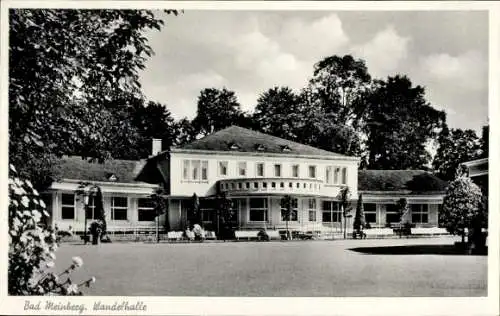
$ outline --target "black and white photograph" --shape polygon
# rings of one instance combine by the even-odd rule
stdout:
[[[2,293],[18,306],[1,305],[0,314],[11,309],[13,314],[128,314],[181,313],[153,307],[158,297],[180,297],[205,300],[212,309],[219,298],[287,299],[299,305],[300,298],[336,299],[355,298],[443,298],[434,304],[447,304],[449,298],[485,300],[480,312],[499,313],[491,298],[498,290],[498,194],[490,200],[489,191],[499,185],[491,170],[499,153],[492,94],[492,51],[499,55],[496,41],[491,41],[493,5],[424,7],[392,8],[390,2],[344,7],[333,2],[313,5],[282,2],[236,4],[160,2],[81,2],[58,6],[11,1],[2,6],[2,125],[4,129],[5,209],[2,219]],[[266,311],[270,314],[299,314],[283,303]],[[404,307],[397,314],[418,313]],[[345,314],[339,310],[324,310],[320,313]],[[200,307],[191,314],[212,313]],[[434,311],[442,316],[447,309],[442,306]],[[231,314],[247,314],[241,307]],[[367,307],[366,314],[375,313],[375,307]]]

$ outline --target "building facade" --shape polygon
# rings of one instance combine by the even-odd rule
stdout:
[[[218,198],[225,195],[231,202],[232,216],[227,224],[236,230],[253,230],[261,228],[283,230],[287,225],[291,231],[310,232],[340,232],[344,225],[351,231],[353,217],[344,217],[340,204],[339,194],[344,187],[349,189],[353,216],[359,194],[362,194],[365,216],[371,227],[384,227],[399,222],[395,205],[400,198],[407,198],[410,210],[404,219],[418,227],[438,227],[438,210],[442,202],[446,183],[427,172],[416,170],[393,171],[387,170],[358,170],[359,158],[342,155],[297,143],[243,128],[232,126],[180,147],[160,152],[157,141],[153,143],[153,155],[145,161],[133,161],[113,160],[103,164],[91,163],[76,157],[67,157],[62,160],[56,173],[59,178],[44,195],[52,213],[52,225],[57,224],[59,228],[82,232],[86,224],[95,218],[92,200],[86,212],[82,197],[76,193],[81,182],[96,184],[102,189],[109,231],[132,231],[152,229],[158,223],[162,230],[178,231],[193,223],[193,205],[197,204],[200,213],[197,217],[205,229],[217,231],[220,219],[217,214],[220,207]],[[156,219],[150,197],[160,187],[167,201],[167,212]],[[284,196],[291,196],[292,214],[288,217],[282,203]]]
[[[400,222],[397,203],[401,199],[406,199],[408,206],[408,212],[403,215],[402,223],[409,223],[414,227],[422,228],[439,227],[439,210],[442,205],[447,184],[446,182],[428,172],[421,170],[360,170],[358,174],[359,192],[362,196],[365,216],[366,221],[374,228],[389,227],[397,226]]]
[[[179,148],[174,148],[151,159],[138,177],[139,180],[156,183],[161,178],[169,201],[168,226],[172,229],[182,229],[186,226],[192,205],[193,194],[198,197],[204,226],[214,229],[217,224],[216,211],[216,195],[225,194],[233,201],[234,215],[230,224],[237,229],[254,229],[258,228],[283,229],[287,223],[285,214],[281,202],[284,196],[291,196],[294,211],[288,222],[289,229],[305,231],[320,231],[326,228],[340,229],[340,211],[338,196],[341,188],[348,187],[353,196],[357,196],[357,171],[359,158],[341,155],[238,127],[233,126]]]
[[[108,230],[113,231],[132,232],[141,229],[154,229],[156,225],[155,213],[149,198],[157,189],[158,185],[138,182],[133,180],[145,162],[120,160],[107,161],[103,164],[93,163],[78,157],[64,157],[57,164],[53,174],[58,178],[42,195],[49,211],[51,220],[47,224],[60,229],[80,233],[96,218],[95,201],[92,196],[86,201],[89,207],[85,208],[85,196],[79,192],[83,183],[99,186],[102,192]],[[165,220],[163,215],[160,221]]]

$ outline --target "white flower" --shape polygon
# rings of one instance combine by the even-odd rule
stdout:
[[[17,172],[14,166],[15,165],[9,164],[10,170],[14,172]]]
[[[56,258],[55,254],[53,253],[49,253],[49,257],[53,260],[57,259]]]
[[[77,284],[73,284],[73,283],[69,285],[66,289],[67,293],[70,294],[76,293],[75,294],[78,292],[78,288]]]
[[[21,202],[23,206],[28,207],[29,205],[29,198],[25,196],[23,196]]]
[[[73,264],[77,267],[79,268],[80,267],[83,265],[83,260],[79,257],[75,256],[77,257],[73,257],[72,260]]]
[[[33,187],[32,183],[28,180],[25,181],[25,182],[27,185],[28,186],[31,188],[33,188]]]
[[[53,261],[49,261],[51,262],[47,262],[46,265],[47,268],[53,268],[55,265]]]
[[[96,281],[96,279],[93,275],[91,279],[90,278],[90,283],[95,283]]]
[[[37,190],[35,189],[33,189],[33,193],[35,196],[39,196],[39,194]]]
[[[19,226],[22,226],[22,222],[17,218],[19,217],[15,217],[13,221],[13,225],[16,230]]]
[[[40,207],[41,206],[44,208],[46,208],[46,205],[43,200],[39,200]]]
[[[39,222],[42,216],[42,215],[39,211],[35,210],[32,211],[33,217],[33,219],[36,221],[34,222]]]

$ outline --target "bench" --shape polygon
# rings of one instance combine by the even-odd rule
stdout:
[[[204,233],[204,237],[205,239],[209,239],[216,240],[216,235],[214,231],[205,231]]]
[[[448,233],[445,228],[433,227],[431,228],[412,228],[411,232],[413,236],[414,235],[444,235],[448,234]]]
[[[248,240],[252,239],[250,238],[257,239],[258,237],[258,235],[259,231],[235,231],[235,237],[238,241],[241,238],[245,238]]]
[[[379,237],[390,236],[394,235],[394,233],[393,229],[389,228],[383,228],[377,229],[371,228],[373,229],[365,229],[364,231],[366,235],[367,238],[372,237]]]
[[[183,232],[179,231],[172,231],[167,233],[167,237],[168,241],[177,241],[182,240],[183,236]]]
[[[275,239],[279,240],[281,239],[281,235],[280,235],[279,231],[273,230],[268,230],[267,232],[266,230],[267,236],[268,234],[270,240]]]

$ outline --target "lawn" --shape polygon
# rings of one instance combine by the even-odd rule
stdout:
[[[156,296],[373,296],[487,296],[487,256],[454,254],[449,247],[455,240],[450,238],[421,239],[353,240],[319,241],[196,243],[168,244],[122,243],[104,244],[99,246],[63,244],[58,250],[56,265],[61,269],[71,262],[71,256],[81,256],[85,265],[74,275],[76,280],[82,280],[94,275],[98,282],[85,291],[85,295]],[[389,247],[397,249],[395,253],[388,251]]]

